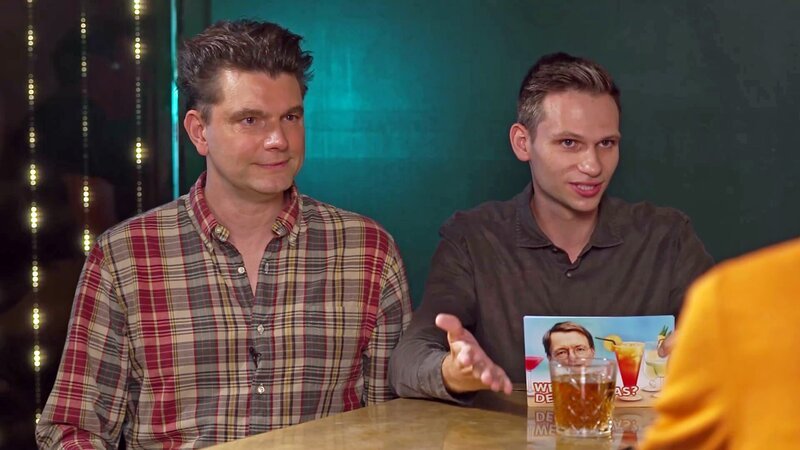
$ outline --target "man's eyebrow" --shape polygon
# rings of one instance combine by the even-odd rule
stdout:
[[[582,135],[569,131],[563,131],[553,135],[553,139],[586,139]],[[621,140],[621,133],[614,133],[603,137],[598,140],[607,140],[611,139],[616,140]]]
[[[556,133],[553,137],[557,139],[571,138],[576,139],[580,139],[584,138],[580,135],[576,133],[568,131],[561,131],[563,132]]]
[[[297,105],[287,110],[285,114],[295,114],[302,115],[304,112],[304,107],[301,105]]]
[[[247,117],[251,116],[256,117],[263,117],[265,114],[261,110],[249,108],[240,109],[235,111],[230,115],[233,117]]]

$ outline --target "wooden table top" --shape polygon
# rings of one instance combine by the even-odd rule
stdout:
[[[213,447],[214,450],[249,450],[269,448],[290,449],[486,449],[494,448],[509,449],[601,449],[616,450],[634,446],[642,440],[645,429],[655,418],[653,410],[648,408],[617,408],[614,415],[614,431],[610,439],[568,439],[556,436],[551,408],[527,408],[525,392],[514,391],[510,397],[487,392],[480,394],[472,407],[461,407],[436,401],[400,399],[253,436]]]

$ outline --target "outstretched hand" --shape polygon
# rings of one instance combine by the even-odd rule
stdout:
[[[450,350],[442,365],[442,374],[445,386],[450,392],[462,393],[488,389],[497,392],[511,393],[512,385],[504,370],[490,359],[482,349],[473,335],[463,327],[460,321],[456,316],[448,314],[438,314],[435,320],[436,326],[447,332],[447,337]]]

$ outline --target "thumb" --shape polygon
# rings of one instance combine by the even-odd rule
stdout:
[[[448,333],[448,337],[452,339],[456,339],[460,337],[464,329],[460,321],[456,316],[449,314],[443,314],[445,313],[436,315],[435,322],[436,326]]]

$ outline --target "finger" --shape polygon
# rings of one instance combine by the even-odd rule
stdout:
[[[482,383],[486,386],[491,388],[493,384],[499,381],[495,373],[497,369],[492,366],[484,369],[481,373],[479,378]]]
[[[506,376],[504,372],[503,375],[503,379],[504,377],[503,383],[502,390],[505,394],[510,395],[512,392],[513,387],[511,382],[507,375]]]
[[[436,315],[435,322],[436,326],[445,331],[453,338],[458,338],[463,332],[463,327],[459,319],[455,316],[450,314],[445,314],[444,313]]]
[[[474,378],[478,380],[481,380],[481,378],[485,370],[485,365],[482,361],[478,361],[472,364],[472,373]]]
[[[497,392],[501,391],[509,395],[512,391],[512,385],[508,377],[503,370],[503,369],[498,366],[494,366],[492,370],[488,371],[488,374],[482,374],[481,380],[485,385],[489,386],[492,391]]]
[[[504,386],[504,380],[497,369],[493,374],[493,379],[491,384],[490,387],[493,392],[499,392]]]
[[[480,361],[476,361],[476,358],[473,357],[473,348],[469,344],[465,344],[461,343],[458,348],[458,352],[456,357],[456,361],[461,367],[465,367],[473,365],[480,365]]]
[[[663,358],[668,356],[672,351],[675,345],[676,333],[674,332],[665,339],[660,342],[657,348],[657,352],[659,356]]]

